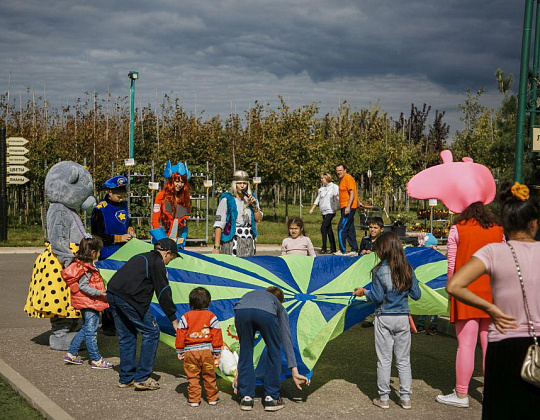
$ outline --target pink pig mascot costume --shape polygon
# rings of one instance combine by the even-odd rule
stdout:
[[[453,212],[459,214],[449,232],[448,241],[448,280],[452,277],[453,273],[470,260],[474,253],[487,244],[504,240],[502,227],[498,226],[494,217],[485,206],[494,200],[496,193],[496,186],[492,174],[485,166],[474,163],[470,157],[465,157],[462,162],[453,162],[452,153],[448,150],[440,152],[443,163],[427,169],[414,176],[408,183],[408,192],[410,196],[420,199],[438,198]],[[440,403],[464,408],[469,407],[468,387],[473,374],[475,350],[479,334],[483,355],[483,367],[485,360],[488,329],[490,322],[489,316],[485,313],[451,298],[451,322],[455,323],[458,346],[456,357],[456,385],[454,391],[447,395],[437,395],[436,400]],[[492,301],[489,277],[485,274],[468,286],[469,290],[488,301]]]

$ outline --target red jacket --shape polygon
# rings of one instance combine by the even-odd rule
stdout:
[[[108,308],[109,306],[105,297],[96,297],[87,295],[82,292],[79,287],[79,280],[85,273],[90,273],[91,277],[89,281],[90,286],[100,291],[106,291],[103,280],[97,268],[91,264],[83,262],[79,260],[74,260],[74,262],[61,271],[61,275],[71,290],[71,305],[76,309],[93,309],[100,312]]]
[[[202,348],[206,348],[211,346],[213,352],[216,356],[220,354],[223,343],[221,328],[215,314],[210,311],[206,310],[192,310],[183,315],[180,321],[176,334],[176,348],[179,353],[184,353],[184,351],[195,350]]]

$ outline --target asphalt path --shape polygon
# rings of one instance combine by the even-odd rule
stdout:
[[[222,402],[214,408],[204,403],[197,409],[186,405],[187,382],[181,364],[177,359],[174,350],[160,343],[154,373],[163,388],[157,391],[145,392],[117,388],[118,377],[117,370],[101,371],[92,370],[88,365],[76,366],[63,364],[63,352],[51,351],[48,346],[49,321],[28,318],[23,310],[32,269],[37,254],[0,254],[0,359],[25,378],[75,419],[151,419],[160,418],[211,419],[265,418],[270,415],[277,418],[404,419],[455,419],[461,417],[473,419],[481,417],[481,404],[482,376],[479,350],[474,375],[470,385],[471,406],[467,409],[444,406],[436,403],[435,396],[441,392],[448,393],[454,388],[455,339],[444,335],[428,336],[421,334],[413,335],[411,354],[413,381],[412,409],[406,411],[397,406],[399,383],[396,370],[392,371],[391,409],[383,410],[371,404],[371,400],[377,397],[376,374],[376,359],[373,330],[355,326],[328,344],[315,368],[311,386],[301,392],[295,389],[290,380],[283,383],[282,391],[286,406],[278,413],[265,413],[258,398],[253,412],[241,412],[233,398],[230,384],[223,380],[218,381]],[[119,363],[116,337],[108,337],[98,334],[98,343],[103,356],[115,365]],[[88,354],[84,351],[80,353],[85,359]],[[264,251],[268,256],[276,251]]]

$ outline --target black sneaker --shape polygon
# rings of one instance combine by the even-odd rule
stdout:
[[[436,335],[438,334],[437,329],[436,327],[430,326],[426,331],[426,335]]]
[[[270,396],[266,396],[264,400],[263,399],[263,404],[265,411],[277,411],[283,408],[284,408],[284,404],[282,398],[274,399]]]
[[[253,398],[249,397],[250,396],[246,396],[241,399],[240,406],[241,410],[245,411],[249,411],[253,410],[254,403]]]

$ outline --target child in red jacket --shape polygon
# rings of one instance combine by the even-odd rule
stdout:
[[[210,292],[201,286],[190,291],[189,300],[191,310],[182,316],[176,334],[176,347],[179,360],[184,360],[184,368],[188,381],[188,405],[197,408],[200,404],[202,390],[200,384],[200,378],[202,377],[208,403],[215,406],[220,400],[216,379],[215,368],[218,364],[223,344],[222,334],[218,319],[214,313],[208,310],[211,300]]]
[[[79,365],[84,361],[77,355],[83,340],[85,341],[91,361],[91,368],[96,369],[110,369],[114,366],[101,357],[97,343],[97,332],[99,321],[99,313],[109,307],[107,302],[104,282],[98,270],[94,264],[99,258],[103,243],[100,238],[87,235],[80,242],[76,258],[68,267],[61,271],[62,277],[71,290],[71,305],[76,309],[81,310],[84,322],[83,327],[74,338],[64,358],[65,363]]]

